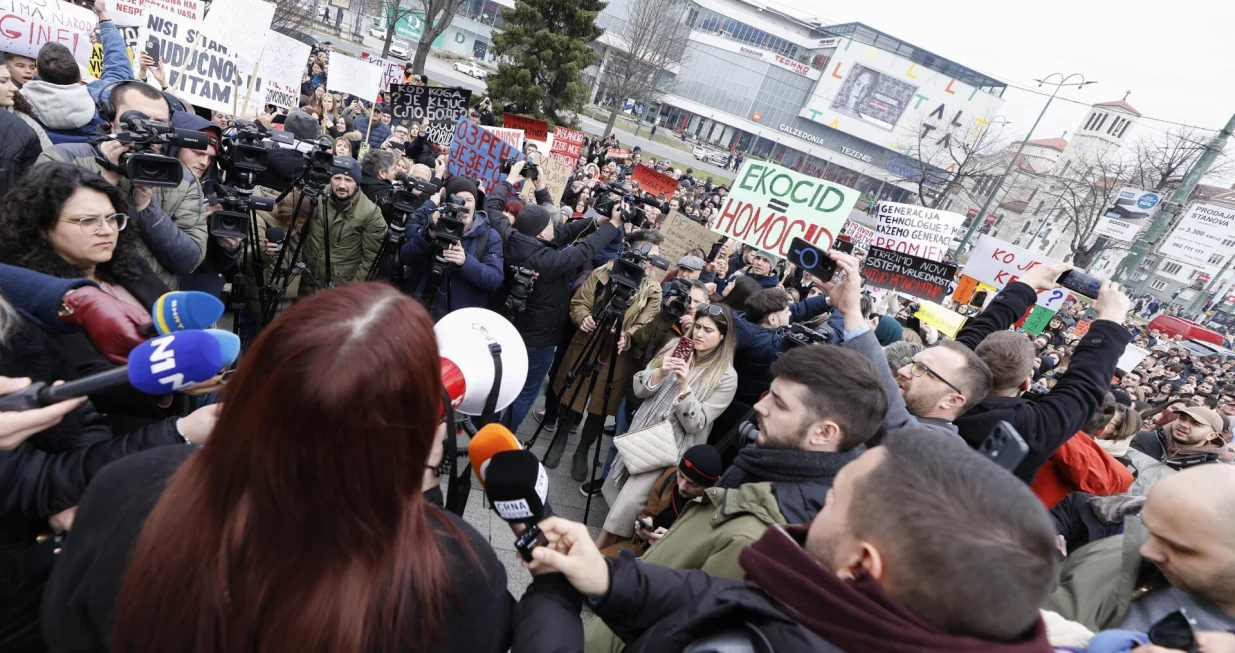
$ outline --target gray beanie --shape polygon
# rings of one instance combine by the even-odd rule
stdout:
[[[306,112],[300,109],[296,109],[287,116],[284,123],[284,131],[289,132],[297,139],[303,141],[310,141],[317,138],[319,131],[319,122]]]
[[[537,237],[545,228],[549,224],[551,217],[548,211],[544,208],[538,205],[532,204],[524,207],[517,215],[514,226],[517,231],[522,234],[533,237]]]

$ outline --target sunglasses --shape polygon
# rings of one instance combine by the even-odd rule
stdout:
[[[1167,615],[1152,626],[1147,633],[1150,643],[1169,649],[1175,649],[1192,653],[1196,651],[1196,638],[1192,623],[1183,608]]]

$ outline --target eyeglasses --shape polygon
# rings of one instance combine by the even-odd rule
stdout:
[[[932,369],[926,364],[906,356],[901,359],[902,365],[909,365],[911,377],[921,377],[925,374],[940,381],[959,394],[964,395],[965,393],[960,390],[957,386],[948,381]]]
[[[98,235],[102,231],[105,223],[111,228],[118,232],[123,230],[127,226],[128,216],[123,213],[116,213],[105,217],[95,216],[88,216],[71,219],[62,220],[60,221],[76,224],[86,236]]]
[[[1191,652],[1196,651],[1196,640],[1191,621],[1183,608],[1171,613],[1150,627],[1147,635],[1151,643],[1165,648]]]

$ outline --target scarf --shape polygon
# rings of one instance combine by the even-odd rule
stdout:
[[[741,552],[739,559],[748,583],[779,605],[786,614],[839,649],[867,653],[1052,653],[1041,618],[1030,637],[1014,643],[990,642],[967,636],[949,634],[923,621],[895,601],[874,578],[866,574],[851,580],[843,580],[808,555],[803,547],[809,524],[783,529],[774,525],[755,543]]]
[[[653,395],[642,403],[633,417],[627,432],[634,432],[651,426],[668,420],[672,428],[678,449],[679,460],[686,448],[686,431],[671,412],[679,392],[675,377],[666,375],[661,381]],[[687,376],[688,384],[699,402],[704,402],[714,389],[714,384],[700,386],[699,379],[705,368],[693,365]],[[629,477],[622,454],[618,452],[609,477],[615,485],[621,487]]]
[[[1118,440],[1094,439],[1098,446],[1111,456],[1117,458],[1125,456],[1130,446],[1130,442],[1134,436],[1129,436],[1127,439]]]
[[[801,483],[826,481],[829,485],[841,467],[856,459],[866,448],[861,445],[847,452],[817,452],[794,450],[763,449],[756,447],[746,447],[740,451],[732,466],[725,472],[717,483],[717,487],[734,488],[746,483],[769,482]]]

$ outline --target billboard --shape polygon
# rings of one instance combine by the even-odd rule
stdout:
[[[1224,241],[1229,241],[1235,234],[1235,211],[1218,205],[1197,203],[1188,207],[1188,211],[1180,220],[1170,235],[1158,249],[1165,259],[1180,261],[1202,269],[1221,269],[1233,249],[1224,245]]]
[[[803,117],[895,151],[918,147],[923,126],[928,124],[927,137],[941,139],[948,133],[978,133],[998,112],[1003,100],[964,83],[950,76],[919,65],[913,61],[878,48],[847,39],[835,52],[799,115]]]
[[[1112,238],[1119,241],[1131,242],[1147,222],[1149,216],[1160,201],[1161,197],[1160,193],[1129,187],[1119,189],[1112,206],[1107,209],[1095,227],[1095,234]]]

